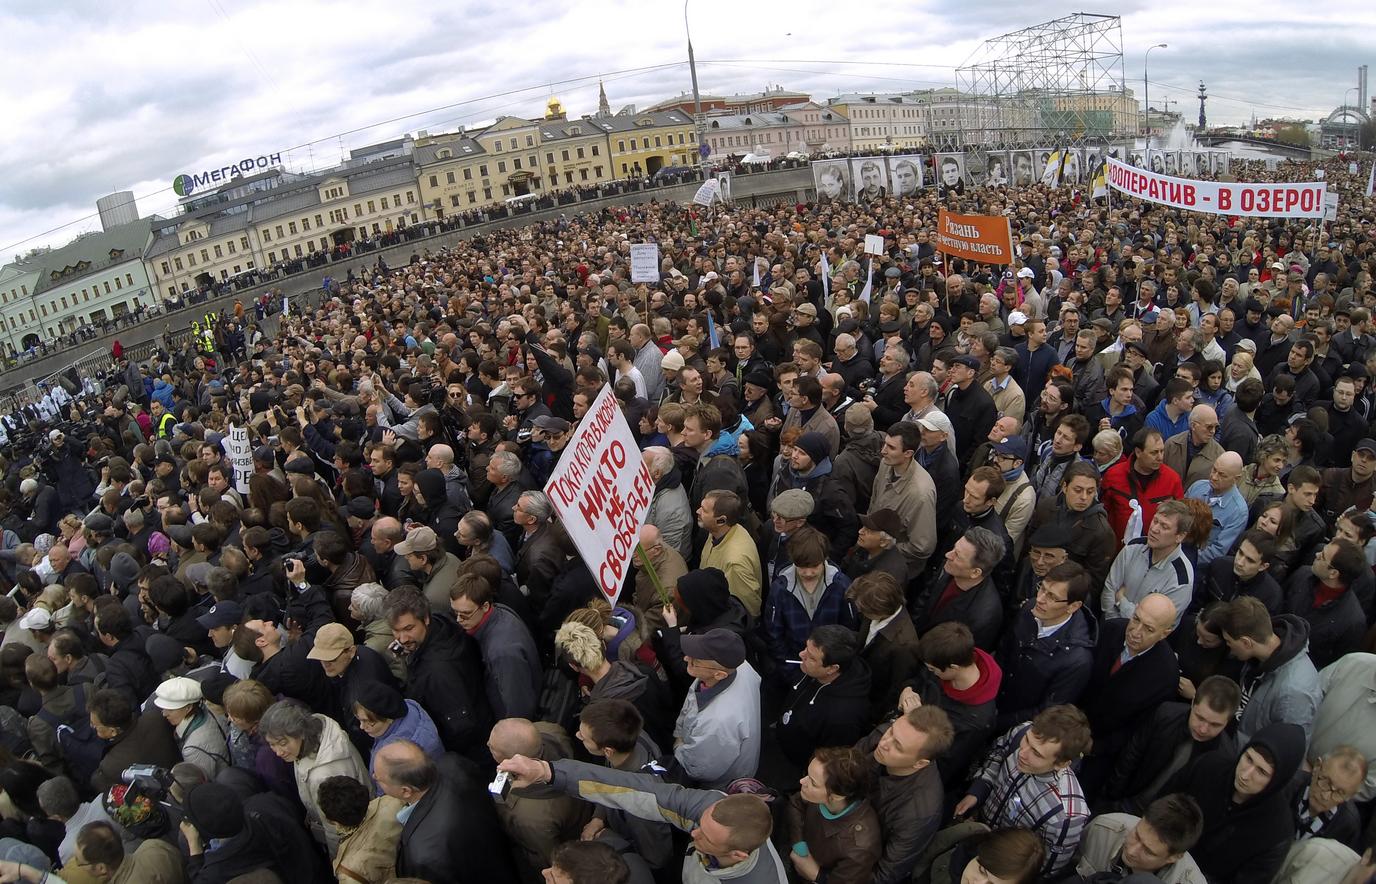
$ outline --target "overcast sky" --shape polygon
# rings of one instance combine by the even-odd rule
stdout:
[[[307,171],[332,165],[349,149],[418,131],[472,126],[503,114],[538,116],[553,93],[572,117],[596,111],[598,76],[603,74],[612,108],[650,103],[689,90],[682,4],[661,0],[444,4],[398,0],[376,5],[302,0],[192,0],[181,4],[136,0],[113,4],[85,0],[10,0],[0,5],[0,78],[6,138],[0,139],[0,263],[38,245],[61,245],[83,230],[99,229],[94,201],[110,191],[134,190],[142,214],[173,212],[175,175],[213,168],[246,157],[282,151],[291,169]],[[708,93],[752,92],[776,83],[824,99],[844,91],[893,91],[955,85],[955,68],[978,56],[984,40],[1069,12],[1032,13],[1024,2],[924,0],[912,3],[692,0],[690,12],[701,91]],[[1244,123],[1253,115],[1318,118],[1342,103],[1361,63],[1376,62],[1376,8],[1359,2],[1203,4],[1193,0],[1126,0],[1120,4],[1125,79],[1140,99],[1145,48],[1164,42],[1151,56],[1152,105],[1168,99],[1192,121],[1198,113],[1193,94],[1200,78],[1210,87],[1209,122]]]

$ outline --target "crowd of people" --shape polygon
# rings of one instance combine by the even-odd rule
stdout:
[[[0,599],[0,881],[649,882],[1287,882],[1369,882],[1376,775],[1376,575],[1375,203],[1343,160],[1281,166],[1234,162],[1241,180],[1309,180],[1319,166],[1342,199],[1333,223],[1191,214],[1144,202],[1091,200],[1080,187],[970,187],[951,209],[1010,217],[1019,255],[1008,268],[952,260],[933,249],[938,193],[859,204],[700,208],[650,203],[480,234],[439,253],[334,282],[318,307],[282,317],[278,334],[217,334],[121,367],[102,393],[69,395],[10,436],[0,497],[0,573],[15,589]],[[654,482],[635,568],[616,599],[605,597],[543,489],[593,402],[610,384]],[[630,283],[630,245],[659,243],[661,284]],[[866,233],[884,237],[881,256],[863,255]]]

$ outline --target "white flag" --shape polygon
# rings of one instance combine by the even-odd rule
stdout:
[[[864,287],[859,296],[859,300],[869,304],[871,300],[872,286],[872,256],[866,265],[866,278]]]
[[[1373,163],[1366,188],[1365,195],[1369,197],[1376,194],[1376,161],[1373,161]]]
[[[824,249],[821,255],[821,266],[822,282],[825,302],[829,303],[830,294],[829,289],[830,265]]]
[[[758,258],[752,258],[753,276],[752,286],[757,289],[761,287],[761,283]]]

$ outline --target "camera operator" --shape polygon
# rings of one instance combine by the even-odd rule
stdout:
[[[61,504],[64,511],[81,509],[87,505],[95,492],[96,485],[93,475],[85,463],[84,453],[78,449],[79,441],[75,438],[69,440],[62,429],[52,429],[47,436],[49,447],[44,453],[44,471],[58,488]]]
[[[22,539],[31,540],[39,534],[57,534],[59,517],[65,511],[60,502],[58,489],[34,476],[21,481],[20,489],[24,504],[30,514],[27,524],[33,535]]]

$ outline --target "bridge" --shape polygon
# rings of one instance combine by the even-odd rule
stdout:
[[[1196,140],[1202,145],[1210,147],[1225,147],[1231,143],[1261,149],[1278,156],[1298,160],[1307,160],[1312,158],[1312,149],[1309,147],[1287,144],[1271,140],[1248,136],[1229,134],[1195,133]]]

